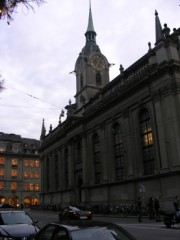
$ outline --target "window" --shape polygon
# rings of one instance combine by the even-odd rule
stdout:
[[[39,160],[36,160],[35,163],[35,167],[39,168],[40,167],[40,163]]]
[[[29,188],[32,192],[34,189],[34,184],[32,183],[29,184]]]
[[[26,183],[24,183],[23,188],[26,192],[28,189],[28,184]]]
[[[6,150],[6,146],[2,146],[1,144],[0,148],[0,152],[5,152]]]
[[[141,141],[142,149],[143,161],[144,175],[146,175],[153,174],[154,172],[154,153],[153,140],[153,136],[150,116],[148,111],[146,110],[148,109],[143,109],[140,113],[140,127]]]
[[[24,178],[28,178],[29,176],[29,172],[28,171],[24,171]]]
[[[3,189],[4,187],[4,182],[0,181],[0,189]]]
[[[11,176],[13,177],[17,177],[17,170],[13,169],[11,171]]]
[[[113,129],[114,143],[114,150],[115,164],[116,180],[123,180],[125,176],[125,162],[124,157],[123,140],[123,136],[120,127],[118,123],[115,123],[113,126],[112,131]]]
[[[12,146],[12,150],[14,153],[18,153],[18,147],[14,146]]]
[[[35,164],[34,160],[30,160],[30,167],[34,167],[34,163]]]
[[[100,86],[102,84],[101,75],[102,74],[98,73],[96,75],[96,82],[97,86]]]
[[[49,240],[54,239],[59,239],[57,238],[53,237],[56,229],[58,227],[54,226],[48,226],[42,231],[41,232],[39,236],[39,239]],[[62,238],[58,238],[60,239]]]
[[[24,160],[24,166],[27,167],[29,166],[29,160]]]
[[[66,187],[70,186],[69,185],[69,171],[68,156],[68,150],[66,147],[65,152],[65,179]]]
[[[36,171],[35,174],[35,178],[37,178],[38,180],[39,176],[39,171]]]
[[[5,158],[1,157],[0,158],[0,164],[3,165],[4,165],[5,161]]]
[[[97,134],[95,134],[93,138],[93,148],[94,164],[94,169],[95,183],[98,184],[100,183],[101,179],[101,167],[100,152],[100,145],[99,138]]]
[[[30,178],[34,178],[34,172],[32,170],[30,173]]]
[[[11,185],[11,190],[16,190],[17,188],[17,183],[16,182],[12,182]]]
[[[34,184],[34,187],[37,192],[39,189],[39,184]]]
[[[4,169],[2,167],[0,170],[0,176],[4,176]]]
[[[12,161],[12,166],[17,166],[18,164],[18,160],[16,159],[12,159],[11,163]]]

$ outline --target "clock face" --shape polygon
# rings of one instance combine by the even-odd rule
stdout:
[[[102,70],[106,69],[107,65],[105,59],[99,54],[95,54],[91,56],[89,60],[89,63],[91,67],[98,71],[102,71]]]

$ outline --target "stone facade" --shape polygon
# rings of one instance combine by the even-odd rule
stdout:
[[[67,118],[54,129],[46,135],[44,121],[42,128],[40,153],[42,165],[42,204],[58,204],[62,205],[73,204],[107,204],[134,203],[140,194],[146,203],[150,197],[160,197],[162,208],[170,207],[175,196],[180,194],[179,184],[180,180],[180,61],[180,29],[174,29],[171,35],[166,26],[163,30],[157,12],[155,13],[156,31],[156,42],[154,48],[149,42],[149,51],[126,70],[120,65],[120,74],[109,83],[109,69],[110,65],[96,43],[94,27],[92,21],[92,14],[90,8],[88,28],[86,35],[86,44],[76,62],[75,69],[77,84],[76,103],[67,105]],[[104,61],[95,60],[93,65],[91,61],[93,55],[98,53]]]

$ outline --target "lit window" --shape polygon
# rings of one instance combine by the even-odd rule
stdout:
[[[35,190],[34,189],[34,184],[32,183],[31,182],[29,186],[31,191]]]
[[[17,183],[16,182],[12,182],[11,185],[11,190],[16,190],[17,188]]]
[[[30,167],[34,167],[34,160],[30,160]]]
[[[12,166],[17,166],[18,164],[18,160],[16,159],[12,159]]]
[[[35,172],[35,178],[39,178],[39,172],[37,172],[39,171]]]
[[[35,184],[34,187],[37,192],[39,189],[39,184]]]
[[[4,187],[4,182],[0,181],[0,189],[3,189]]]
[[[24,165],[25,167],[29,166],[29,160],[24,160]]]
[[[24,190],[28,190],[28,185],[29,184],[25,183],[23,188]]]
[[[144,175],[154,174],[155,164],[154,150],[153,141],[153,134],[152,130],[151,121],[150,115],[147,109],[143,109],[140,113],[140,129],[142,148],[143,159]]]
[[[34,172],[31,171],[30,174],[30,178],[34,178]]]
[[[0,176],[4,176],[4,169],[0,169]]]
[[[13,177],[17,177],[17,170],[13,170],[15,169],[11,170],[11,176]]]
[[[6,151],[6,147],[4,146],[0,146],[0,152],[2,152]]]
[[[28,178],[29,176],[29,172],[28,171],[24,171],[24,178]]]
[[[39,160],[36,160],[35,162],[35,166],[38,167],[40,166],[40,164]]]
[[[0,164],[3,164],[4,166],[5,160],[5,159],[1,157],[0,158]]]

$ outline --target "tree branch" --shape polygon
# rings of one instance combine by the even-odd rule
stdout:
[[[39,6],[46,2],[45,0],[0,0],[0,20],[8,19],[7,20],[7,22],[9,25],[11,20],[12,22],[13,18],[14,17],[12,17],[15,12],[17,8],[20,4],[24,5],[28,10],[30,9],[34,11],[32,4],[37,4],[35,5]]]

